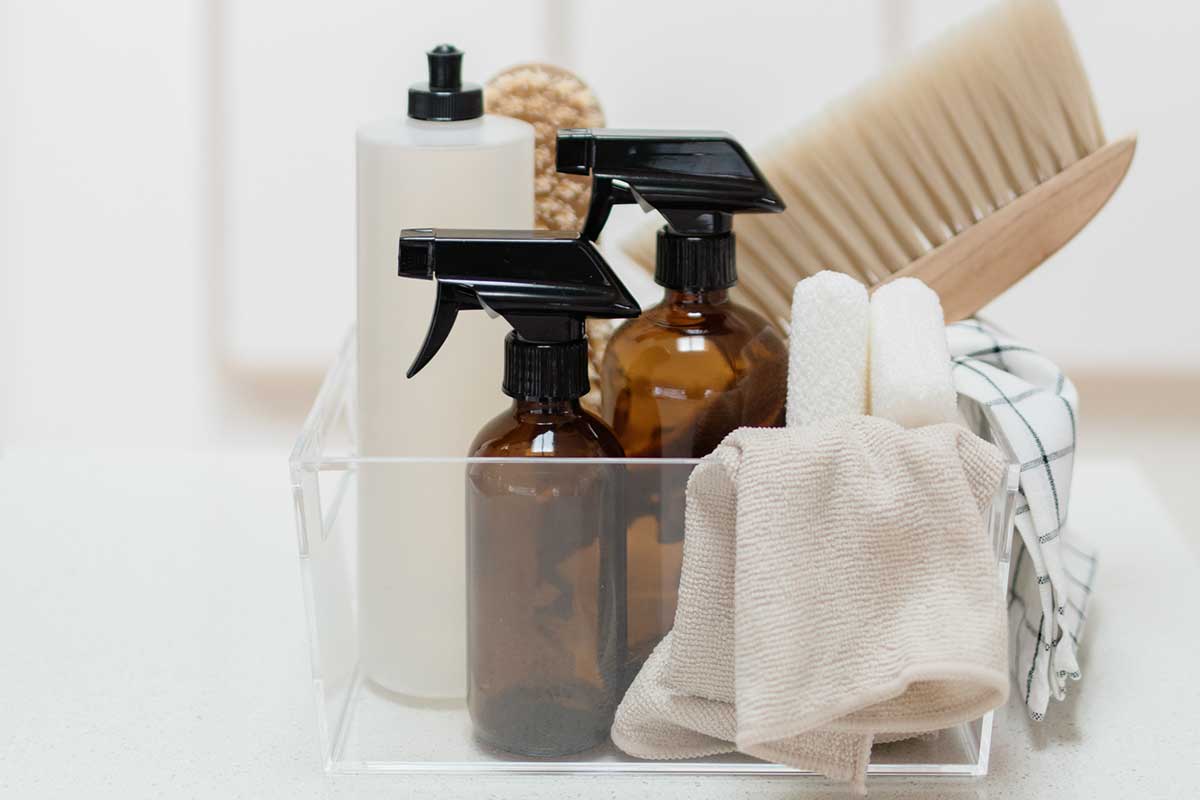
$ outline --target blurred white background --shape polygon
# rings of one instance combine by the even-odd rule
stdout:
[[[612,126],[724,128],[752,147],[797,124],[943,29],[987,4],[982,0],[856,0],[836,3],[696,0],[583,2],[454,0],[417,4],[363,0],[323,3],[276,0],[5,0],[0,11],[3,155],[0,296],[0,442],[11,445],[286,446],[352,316],[354,247],[353,132],[360,121],[404,112],[406,86],[424,76],[424,49],[447,40],[465,49],[467,78],[480,81],[515,62],[547,60],[572,68],[594,87]],[[1078,380],[1095,446],[1156,452],[1194,426],[1200,400],[1200,266],[1193,235],[1200,212],[1200,3],[1064,0],[1110,136],[1137,130],[1141,141],[1131,174],[1112,202],[1073,244],[988,310],[994,319],[1060,360]],[[1190,453],[1178,453],[1174,465],[1191,467]]]
[[[341,781],[318,773],[306,626],[301,618],[286,457],[327,365],[352,321],[355,273],[354,130],[364,120],[405,113],[407,85],[425,77],[425,49],[447,40],[465,49],[467,79],[482,82],[514,62],[547,61],[573,69],[593,87],[614,127],[727,128],[754,151],[991,0],[324,0],[0,0],[0,542],[0,762],[0,797],[349,797],[414,791],[383,780]],[[963,796],[1007,794],[1005,779],[1050,777],[1058,797],[1072,793],[1071,769],[1091,769],[1113,729],[1161,731],[1176,747],[1145,746],[1169,759],[1193,719],[1183,678],[1141,691],[1129,678],[1151,673],[1140,645],[1188,639],[1185,581],[1193,576],[1140,482],[1095,461],[1109,457],[1136,459],[1200,554],[1200,505],[1195,503],[1200,424],[1200,178],[1200,1],[1060,0],[1078,41],[1109,137],[1139,131],[1139,149],[1129,176],[1107,208],[1074,242],[987,311],[992,318],[1063,363],[1081,390],[1080,476],[1074,520],[1086,538],[1099,519],[1137,543],[1139,558],[1122,560],[1119,547],[1101,552],[1099,621],[1078,707],[1063,708],[1060,747],[1041,729],[1027,742],[1041,761],[1019,761],[1025,744],[997,738],[991,783],[947,789]],[[1114,787],[1163,771],[1151,761],[1113,772]],[[625,206],[609,228],[616,235],[639,217]],[[1130,698],[1104,704],[1106,688],[1120,683]],[[1141,728],[1121,714],[1136,698]],[[898,783],[877,790],[897,798],[907,791]]]

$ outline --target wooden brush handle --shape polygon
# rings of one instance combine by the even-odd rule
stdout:
[[[960,233],[873,288],[900,277],[918,277],[939,294],[947,323],[970,317],[1042,263],[1077,234],[1107,202],[1128,171],[1136,146],[1136,137],[1132,135],[1107,144]]]

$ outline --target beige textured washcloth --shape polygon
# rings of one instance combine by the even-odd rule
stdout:
[[[935,730],[973,719],[1004,702],[1008,691],[1004,603],[982,517],[1006,466],[998,450],[959,426],[944,424],[908,431],[882,418],[848,416],[785,429],[739,429],[695,468],[688,485],[682,578],[674,629],[656,649],[621,702],[612,731],[613,743],[632,756],[656,759],[696,757],[739,750],[753,756],[849,781],[862,791],[872,739]]]

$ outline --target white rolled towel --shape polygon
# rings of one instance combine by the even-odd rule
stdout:
[[[868,354],[871,316],[870,303],[866,288],[856,280],[842,273],[823,271],[799,282],[794,290],[789,345],[789,365],[786,416],[787,427],[798,427],[831,417],[846,415],[864,415],[868,413]]]
[[[872,415],[885,418],[907,428],[959,421],[943,312],[937,293],[917,278],[900,278],[882,286],[873,293],[870,306],[870,406]]]

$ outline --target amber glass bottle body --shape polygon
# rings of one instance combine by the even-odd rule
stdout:
[[[621,458],[625,453],[609,428],[574,401],[550,402],[516,399],[511,409],[488,423],[472,443],[471,456],[503,458],[535,457],[545,462],[472,463],[467,469],[468,649],[468,704],[477,737],[488,745],[523,755],[558,756],[585,750],[606,740],[620,695],[625,654],[625,553],[623,465],[566,461],[560,459]]]
[[[762,316],[731,301],[725,289],[709,291],[668,290],[663,302],[622,326],[611,339],[601,366],[603,413],[629,457],[666,458],[700,458],[712,451],[730,431],[743,426],[767,427],[783,425],[786,392],[787,346],[774,326]],[[634,670],[673,625],[682,555],[685,479],[680,470],[640,469],[630,469],[627,502],[628,532],[629,654]]]

